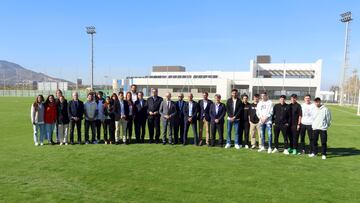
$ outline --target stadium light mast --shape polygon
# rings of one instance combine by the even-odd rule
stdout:
[[[90,26],[86,27],[86,30],[87,34],[91,35],[91,90],[93,90],[94,80],[94,48],[93,43],[94,45],[93,41],[94,42],[93,38],[95,33],[96,33],[96,30],[94,26]]]
[[[346,76],[347,71],[349,63],[348,57],[349,39],[349,23],[353,20],[351,16],[351,12],[346,12],[340,15],[341,17],[340,21],[344,23],[345,23],[346,27],[345,34],[345,39],[344,58],[344,62],[343,64],[341,78],[339,87],[340,89],[340,102],[339,100],[340,105],[343,105],[344,96],[344,92]]]

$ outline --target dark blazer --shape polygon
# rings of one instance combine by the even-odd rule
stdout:
[[[58,103],[57,108],[58,108],[57,121],[58,124],[69,124],[68,108],[68,104],[66,100],[62,103]]]
[[[117,100],[114,103],[114,108],[115,120],[117,121],[121,119],[121,115],[120,102],[121,101]],[[125,118],[126,120],[129,115],[129,108],[128,101],[124,100],[123,99],[124,109],[124,114],[126,118]]]
[[[235,119],[240,119],[240,114],[242,106],[243,108],[242,103],[238,97],[235,105],[236,108],[234,113],[233,102],[232,98],[230,98],[227,100],[226,107],[226,111],[229,117],[231,117],[235,116]]]
[[[152,96],[147,99],[147,113],[152,112],[158,112],[158,115],[156,116],[160,116],[159,112],[160,106],[163,100],[164,99],[158,96],[156,96],[156,101]]]
[[[135,117],[134,118],[139,120],[144,119],[148,118],[147,117],[147,102],[144,98],[143,103],[142,107],[140,101],[141,100],[136,100],[134,106],[135,108],[133,110],[134,112],[133,113]]]
[[[205,118],[206,121],[210,121],[211,120],[210,113],[210,108],[213,103],[211,100],[207,100],[207,105],[205,109],[204,108],[204,104],[203,100],[199,100],[199,120],[203,120]]]
[[[83,118],[84,110],[84,106],[83,102],[79,100],[76,102],[77,101],[72,100],[70,102],[69,100],[68,107],[68,116],[71,121],[72,116],[73,117],[78,117],[81,121]],[[76,104],[77,103],[77,106]]]
[[[177,117],[179,120],[183,120],[184,119],[184,115],[183,110],[186,104],[186,102],[184,101],[182,101],[182,106],[180,106],[180,101],[176,101],[176,106],[177,110],[178,114],[177,112]]]
[[[219,119],[219,123],[224,123],[224,119],[226,112],[226,108],[224,104],[222,103],[220,103],[219,109],[217,115],[216,112],[216,105],[217,104],[213,103],[210,108],[210,112],[208,113],[210,113],[211,121],[212,124],[215,124],[215,119]]]
[[[195,122],[198,116],[198,103],[194,101],[193,100],[192,113],[192,121],[194,121]],[[189,102],[186,102],[186,103],[183,109],[184,119],[186,119],[186,121],[189,117]]]

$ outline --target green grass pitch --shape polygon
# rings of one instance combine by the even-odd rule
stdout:
[[[160,145],[151,144],[134,145],[42,146],[34,147],[30,117],[30,108],[33,98],[20,98],[0,97],[0,202],[125,202],[316,202],[360,202],[360,117],[355,115],[355,109],[335,106],[329,106],[333,116],[333,123],[328,133],[329,154],[327,161],[317,157],[312,159],[303,155],[294,156],[290,155],[259,153],[254,150],[241,149],[241,150],[205,147]]]

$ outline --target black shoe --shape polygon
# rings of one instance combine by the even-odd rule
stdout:
[[[166,145],[166,142],[164,142],[161,144]],[[156,144],[158,144],[157,142]]]
[[[78,141],[78,144],[81,145],[81,141]]]
[[[155,144],[158,144],[160,142],[157,140],[156,139]]]
[[[70,142],[70,145],[74,145],[74,142]]]

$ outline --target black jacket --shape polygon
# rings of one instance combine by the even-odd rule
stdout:
[[[292,103],[288,106],[290,106],[290,121],[291,119],[290,124],[293,125],[297,125],[299,120],[299,116],[302,116],[302,109],[300,104],[298,103],[292,104]]]
[[[240,118],[241,122],[248,123],[249,121],[249,116],[251,108],[251,104],[249,103],[242,103],[240,113]]]
[[[134,112],[133,113],[135,117],[133,118],[137,120],[142,120],[147,119],[147,101],[145,100],[143,100],[143,105],[141,105],[140,100],[136,100],[135,103],[135,108],[133,110]]]
[[[152,112],[156,112],[159,114],[155,115],[160,117],[160,113],[159,112],[160,106],[163,100],[161,97],[157,96],[156,97],[156,101],[152,96],[147,99],[147,113],[149,114],[150,110]]]
[[[287,104],[282,105],[279,103],[275,105],[273,109],[273,123],[275,123],[275,125],[280,125],[289,124],[290,122],[290,106]]]
[[[118,100],[117,99],[114,103],[114,109],[115,119],[116,121],[120,120],[121,116],[120,101]],[[129,114],[129,108],[128,101],[124,100],[122,101],[124,105],[124,109],[125,121],[128,118]]]
[[[58,124],[69,124],[68,108],[68,104],[66,100],[62,103],[58,103],[57,108],[58,108],[57,121]]]
[[[229,117],[231,117],[235,116],[235,119],[240,119],[240,114],[242,107],[242,103],[240,99],[238,98],[237,98],[235,106],[235,111],[234,113],[233,104],[233,100],[234,99],[230,98],[227,100],[226,107],[226,111]]]
[[[254,124],[257,124],[259,121],[259,119],[256,114],[257,104],[252,103],[250,106],[249,113],[250,122]]]
[[[193,100],[192,111],[192,120],[194,123],[197,119],[198,109],[198,103],[194,101]],[[186,121],[189,117],[189,102],[186,102],[186,103],[183,109],[184,118]]]
[[[226,108],[224,104],[222,103],[221,102],[218,110],[218,113],[216,113],[216,104],[214,103],[213,102],[210,108],[210,110],[209,114],[210,112],[211,122],[213,124],[215,124],[215,119],[219,119],[219,123],[222,124],[223,124],[225,120],[224,119],[226,112]]]
[[[182,106],[180,105],[180,101],[176,101],[176,108],[178,113],[176,115],[177,119],[182,120],[184,120],[184,115],[183,111],[186,104],[186,102],[184,101],[182,101]]]
[[[70,120],[74,117],[78,117],[81,121],[83,119],[84,109],[84,105],[82,101],[78,100],[77,102],[73,100],[71,100],[70,102],[69,100],[68,107],[68,116]]]
[[[210,113],[210,108],[213,102],[211,100],[207,100],[207,105],[205,109],[204,108],[204,102],[203,100],[199,100],[199,120],[203,120],[205,118],[206,121],[210,121],[211,120]]]

